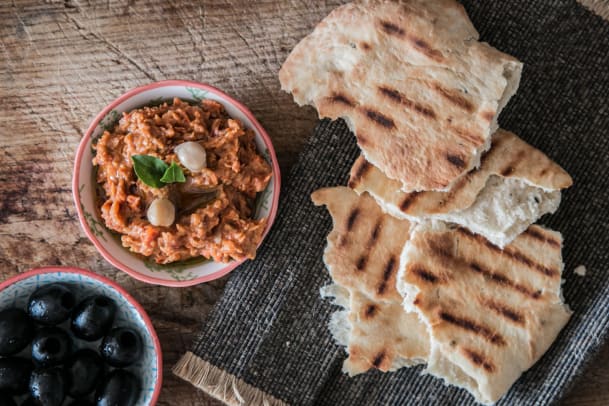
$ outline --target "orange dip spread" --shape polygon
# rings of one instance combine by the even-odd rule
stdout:
[[[105,131],[94,146],[95,153],[93,164],[97,166],[97,181],[100,186],[99,207],[106,226],[120,234],[123,246],[144,256],[153,258],[157,263],[164,264],[201,256],[221,262],[253,258],[267,223],[267,219],[253,219],[255,196],[267,187],[272,175],[271,167],[256,150],[253,131],[245,128],[240,121],[229,117],[221,103],[205,99],[196,105],[192,105],[175,98],[171,104],[165,103],[157,107],[146,107],[125,113],[112,131]],[[134,172],[131,156],[136,155],[151,155],[169,164],[175,162],[180,166],[186,178],[185,183],[172,183],[160,188],[153,188],[140,181]],[[191,172],[181,164],[174,150],[175,146],[188,141],[195,141],[205,148],[207,167],[196,173]],[[175,221],[168,227],[154,226],[147,219],[146,210],[155,198],[168,198],[175,206]]]

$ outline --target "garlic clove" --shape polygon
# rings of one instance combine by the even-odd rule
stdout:
[[[206,151],[202,145],[196,142],[189,141],[178,145],[174,149],[175,152],[181,164],[192,172],[199,172],[206,167]]]
[[[155,226],[159,226],[168,227],[172,225],[175,220],[175,207],[173,203],[168,199],[164,198],[156,198],[150,205],[147,211],[147,216],[148,220],[151,224]]]

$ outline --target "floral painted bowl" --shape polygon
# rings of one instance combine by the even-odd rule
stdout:
[[[113,265],[139,280],[153,284],[178,287],[189,286],[213,280],[222,277],[244,261],[236,261],[221,263],[197,258],[192,260],[164,265],[159,265],[152,260],[133,253],[122,245],[118,236],[106,228],[97,208],[95,172],[92,162],[93,155],[92,144],[104,131],[112,129],[124,112],[150,105],[157,105],[166,100],[171,100],[175,97],[185,100],[196,102],[205,99],[216,100],[223,104],[230,116],[239,119],[246,127],[255,131],[255,142],[258,150],[267,160],[273,169],[273,176],[266,190],[258,194],[254,214],[256,218],[269,217],[264,236],[268,233],[276,214],[280,189],[280,174],[277,159],[269,136],[246,107],[221,91],[211,86],[195,82],[171,80],[158,82],[131,90],[117,99],[109,105],[94,119],[80,143],[76,156],[73,177],[73,194],[80,223],[86,234],[103,257]]]
[[[56,266],[34,269],[18,275],[5,281],[0,284],[0,310],[16,307],[26,310],[29,297],[38,288],[51,283],[59,282],[70,286],[79,301],[90,295],[101,294],[113,299],[117,305],[117,312],[113,326],[127,326],[136,330],[143,340],[144,348],[142,357],[132,365],[126,368],[140,378],[141,388],[137,406],[154,405],[159,395],[162,384],[162,353],[158,338],[149,318],[143,308],[121,287],[111,280],[86,270],[77,268]],[[76,339],[73,344],[77,348],[89,348],[97,350],[100,340],[91,343]]]

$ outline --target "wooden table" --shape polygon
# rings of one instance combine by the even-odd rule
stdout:
[[[184,289],[160,287],[140,283],[114,268],[102,259],[80,229],[71,195],[71,174],[76,147],[90,120],[107,104],[128,89],[162,79],[186,79],[209,83],[233,95],[249,106],[273,139],[283,173],[287,173],[316,121],[316,115],[311,108],[297,108],[290,96],[280,91],[276,73],[291,48],[340,1],[222,0],[193,2],[174,0],[134,1],[15,0],[0,2],[0,255],[0,277],[4,279],[34,267],[59,264],[85,267],[114,279],[132,293],[149,313],[160,336],[164,354],[164,384],[159,401],[160,405],[215,405],[219,403],[170,374],[171,367],[190,344],[203,319],[222,292],[224,280]],[[609,405],[609,348],[605,348],[564,404],[573,405]]]

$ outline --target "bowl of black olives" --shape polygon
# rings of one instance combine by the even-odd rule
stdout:
[[[33,405],[56,406],[65,405],[132,406],[155,405],[162,382],[162,357],[158,337],[145,311],[129,294],[113,281],[83,269],[63,267],[48,267],[28,271],[0,284],[0,405]]]

